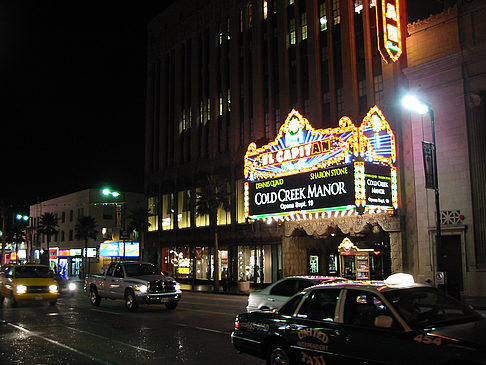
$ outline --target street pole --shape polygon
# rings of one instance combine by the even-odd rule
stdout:
[[[429,113],[431,120],[431,124],[433,144],[433,163],[434,175],[435,197],[436,221],[436,248],[437,270],[439,272],[443,271],[442,258],[441,225],[440,203],[439,196],[438,171],[437,162],[437,149],[435,129],[435,120],[433,108],[429,108]],[[444,280],[447,280],[445,276]]]

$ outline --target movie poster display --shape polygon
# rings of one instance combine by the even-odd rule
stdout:
[[[284,218],[296,213],[307,214],[345,210],[361,214],[367,211],[385,211],[392,212],[398,208],[396,157],[396,144],[394,134],[380,109],[375,105],[367,114],[358,128],[348,117],[342,117],[337,128],[318,130],[313,129],[309,122],[297,110],[292,110],[281,127],[275,140],[259,148],[254,143],[250,144],[245,156],[245,214],[249,219]]]

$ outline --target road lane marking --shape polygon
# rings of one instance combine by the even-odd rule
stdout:
[[[91,309],[92,311],[96,311],[98,312],[111,314],[115,315],[119,315],[122,313],[108,311],[99,309]]]
[[[214,304],[206,304],[199,302],[194,302],[183,300],[182,300],[178,303],[181,304],[186,304],[199,305],[210,306],[214,306]],[[233,306],[225,305],[221,305],[222,308],[245,310],[244,308],[242,309],[242,306],[235,305]]]
[[[83,333],[88,334],[92,336],[97,337],[108,340],[112,342],[131,347],[135,349],[151,353],[155,353],[155,351],[151,350],[150,350],[127,343],[112,339],[108,337],[103,336],[89,332],[85,331],[75,328],[67,326],[65,327],[81,333]]]
[[[108,362],[91,355],[88,354],[66,345],[57,341],[56,341],[44,336],[20,326],[11,323],[7,323],[7,325],[17,329],[28,334],[28,335],[40,338],[48,342],[78,354],[103,364],[111,365],[112,364]]]
[[[213,329],[206,328],[202,327],[193,327],[186,324],[178,323],[176,324],[179,326],[191,328],[197,329],[210,332],[227,335],[230,335],[231,333],[226,332]]]
[[[225,315],[233,317],[236,317],[236,314],[232,313],[228,313],[212,311],[195,309],[189,308],[184,308],[179,306],[177,310],[191,311],[205,313],[221,315]]]

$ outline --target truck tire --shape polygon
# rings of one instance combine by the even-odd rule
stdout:
[[[10,307],[14,308],[17,307],[18,304],[13,293],[11,293],[10,298]]]
[[[125,294],[125,305],[128,310],[132,312],[136,311],[138,308],[138,303],[136,302],[136,298],[134,293],[133,290],[129,289],[131,290],[127,290]]]
[[[90,301],[93,306],[99,306],[100,302],[101,302],[101,298],[98,293],[96,287],[91,287],[90,290]]]
[[[166,303],[165,304],[166,308],[170,310],[172,310],[176,308],[178,304],[178,302],[176,301],[170,301]]]

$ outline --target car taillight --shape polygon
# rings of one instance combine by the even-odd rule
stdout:
[[[239,329],[240,328],[240,324],[238,319],[236,319],[235,322],[235,329]]]

